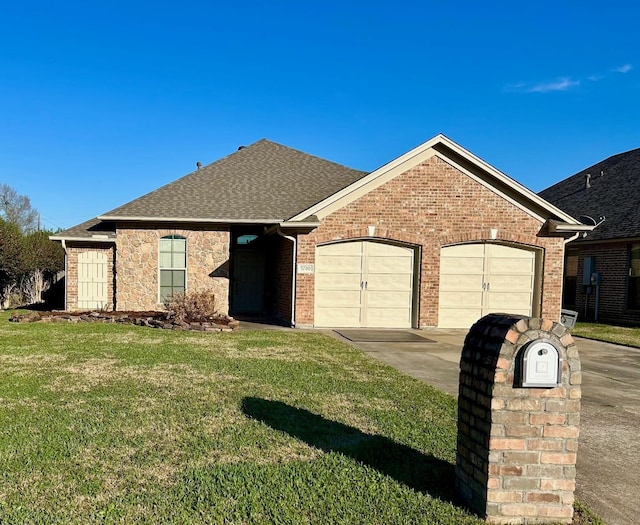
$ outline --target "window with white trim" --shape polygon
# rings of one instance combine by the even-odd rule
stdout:
[[[161,238],[159,241],[159,279],[160,283],[159,290],[159,300],[163,303],[172,296],[179,293],[184,293],[186,289],[186,238],[176,235],[170,235]]]

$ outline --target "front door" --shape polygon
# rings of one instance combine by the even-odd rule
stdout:
[[[237,249],[234,254],[233,283],[233,290],[232,303],[234,313],[257,314],[262,313],[264,309],[264,289],[265,259],[264,252],[255,250],[245,249]]]

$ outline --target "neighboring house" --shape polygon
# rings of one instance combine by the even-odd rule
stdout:
[[[640,148],[612,156],[542,191],[539,195],[575,217],[582,217],[583,222],[600,223],[596,228],[569,243],[567,247],[563,303],[566,308],[577,310],[581,318],[592,320],[597,316],[598,320],[617,323],[640,324],[640,186]],[[599,274],[601,278],[599,287],[590,284],[593,273]]]
[[[121,310],[159,310],[169,295],[186,290],[212,290],[222,313],[277,317],[294,326],[339,327],[468,327],[487,312],[501,311],[559,319],[560,312],[564,242],[574,233],[587,227],[440,134],[371,173],[354,170],[266,140],[259,141],[105,214],[51,237],[66,248],[66,308],[72,310],[103,307]]]

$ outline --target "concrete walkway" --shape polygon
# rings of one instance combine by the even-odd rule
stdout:
[[[576,338],[583,371],[581,428],[577,465],[577,483],[576,496],[601,516],[607,525],[627,525],[640,522],[640,400],[640,350],[622,346]],[[455,396],[458,391],[458,375],[460,354],[466,331],[412,331],[435,342],[402,343],[352,342],[327,329],[327,334],[347,342],[379,360]]]

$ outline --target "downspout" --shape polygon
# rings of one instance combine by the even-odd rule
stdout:
[[[68,257],[66,244],[66,240],[62,238],[61,243],[65,254],[64,265],[65,280],[64,289],[64,311],[67,311],[67,297],[68,289],[67,291],[68,283]]]
[[[295,327],[296,298],[296,272],[297,250],[297,245],[296,238],[292,236],[287,235],[283,233],[279,224],[276,229],[277,234],[282,237],[289,240],[293,243],[292,277],[291,296],[291,319],[290,321],[291,327]]]

